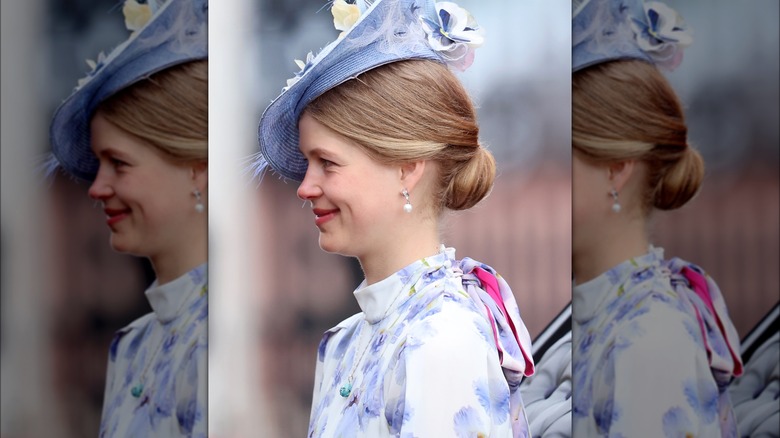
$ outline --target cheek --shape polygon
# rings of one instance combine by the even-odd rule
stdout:
[[[189,208],[195,209],[195,199],[192,193],[193,188],[179,180],[164,179],[158,178],[150,178],[146,180],[144,185],[136,187],[134,194],[137,201],[144,209],[146,214],[156,221],[176,220]]]
[[[363,181],[350,187],[349,196],[344,198],[344,203],[348,211],[348,215],[352,223],[357,227],[364,230],[379,229],[386,229],[388,221],[392,221],[394,217],[393,213],[397,210],[401,212],[403,208],[402,196],[398,195],[398,199],[394,199],[386,188],[380,187]]]

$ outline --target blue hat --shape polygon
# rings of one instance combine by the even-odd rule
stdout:
[[[207,0],[170,0],[159,6],[151,0],[141,5],[134,0],[126,0],[124,9],[128,28],[134,31],[127,40],[114,49],[108,56],[99,56],[90,73],[80,81],[74,92],[61,104],[55,113],[50,128],[50,140],[55,163],[74,176],[87,180],[93,180],[97,174],[98,162],[91,149],[90,136],[90,121],[98,105],[119,91],[155,73],[176,65],[207,58]],[[139,23],[139,16],[142,22],[144,14],[152,16],[145,24]]]
[[[692,42],[691,32],[679,14],[663,3],[655,1],[631,0],[575,0],[573,4],[572,43],[572,68],[574,72],[599,63],[624,59],[639,59],[670,70],[674,68],[682,61],[682,49]]]
[[[435,3],[431,0],[358,0],[353,4],[348,4],[343,0],[334,0],[332,12],[337,29],[345,30],[338,39],[329,44],[316,56],[309,55],[305,63],[299,62],[301,69],[264,112],[258,127],[259,153],[252,165],[256,175],[261,175],[269,167],[284,177],[296,181],[303,181],[308,163],[299,150],[298,120],[307,105],[327,91],[367,71],[392,62],[414,59],[429,59],[464,71],[473,62],[474,50],[483,42],[483,33],[470,14],[454,3],[448,2]],[[353,23],[343,23],[351,17],[358,19]]]

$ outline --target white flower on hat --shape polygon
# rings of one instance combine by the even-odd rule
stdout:
[[[306,60],[295,59],[294,61],[300,70],[295,76],[291,78],[286,81],[286,87],[283,88],[283,92],[287,90],[297,82],[298,82],[305,72],[313,65],[314,56],[311,51],[307,53]]]
[[[122,10],[125,18],[125,25],[128,30],[132,31],[136,31],[141,28],[150,20],[153,11],[148,3],[141,4],[134,0],[125,0]]]
[[[77,89],[84,85],[85,83],[89,81],[105,63],[106,57],[105,52],[101,51],[95,60],[90,59],[86,59],[86,62],[90,69],[90,72],[84,77],[78,80],[76,88]]]
[[[484,41],[484,31],[468,11],[452,2],[437,2],[435,6],[438,20],[434,21],[429,17],[420,16],[421,24],[427,36],[428,43],[436,51],[452,66],[461,70],[467,69],[473,61],[474,49],[482,45]]]
[[[645,22],[634,19],[631,23],[632,29],[636,35],[636,40],[638,47],[650,56],[657,65],[671,69],[675,68],[682,61],[682,50],[692,43],[693,39],[690,31],[681,16],[674,10],[665,4],[657,1],[652,1],[644,3],[645,17]]]
[[[343,0],[334,0],[332,4],[331,12],[333,16],[334,25],[336,29],[342,31],[339,37],[341,37],[350,29],[351,29],[360,17],[361,11],[357,4],[350,4]]]

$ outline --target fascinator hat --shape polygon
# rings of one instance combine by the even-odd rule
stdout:
[[[91,150],[90,141],[90,122],[98,105],[121,90],[158,72],[179,64],[207,58],[207,0],[150,0],[140,3],[135,0],[127,0],[124,4],[125,24],[133,33],[107,56],[100,54],[96,61],[87,61],[93,70],[84,78],[80,80],[75,90],[56,110],[50,129],[50,139],[53,158],[47,165],[49,173],[58,167],[80,179],[93,180],[97,174],[98,162]]]
[[[598,64],[616,60],[635,59],[645,61],[668,70],[676,68],[682,60],[683,49],[692,43],[692,33],[678,13],[662,2],[637,0],[574,0],[572,20],[572,66],[573,72]]]
[[[429,0],[353,0],[352,4],[344,0],[333,0],[332,11],[336,28],[343,31],[339,37],[324,48],[315,56],[310,52],[305,62],[297,61],[301,69],[263,113],[258,127],[259,152],[250,165],[256,177],[261,177],[268,167],[288,180],[303,181],[308,163],[299,150],[298,120],[308,104],[329,90],[367,71],[392,62],[414,59],[426,59],[441,63],[458,70],[465,70],[473,61],[474,51],[483,41],[483,31],[467,11],[454,3]]]

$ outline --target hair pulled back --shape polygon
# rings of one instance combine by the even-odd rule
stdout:
[[[148,142],[174,158],[183,161],[207,160],[208,156],[208,66],[207,59],[177,65],[156,73],[120,91],[100,104],[98,110],[107,120],[116,126]]]
[[[667,81],[654,65],[641,61],[630,60],[602,63],[575,73],[572,84],[572,145],[591,160],[598,163],[609,163],[632,159],[640,160],[646,164],[647,172],[646,188],[642,205],[647,213],[652,208],[667,210],[679,208],[689,201],[699,191],[704,175],[704,163],[700,153],[687,143],[687,129],[680,101]]]
[[[472,207],[488,195],[492,187],[496,170],[493,155],[479,143],[475,109],[470,98],[460,82],[448,68],[436,62],[427,60],[408,60],[387,64],[368,71],[328,91],[309,104],[306,110],[315,120],[354,142],[376,161],[386,164],[399,164],[421,160],[430,160],[437,163],[439,170],[438,192],[434,194],[436,212],[446,208],[452,210],[464,210]]]

